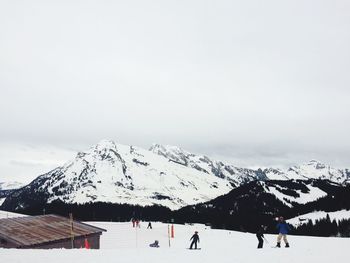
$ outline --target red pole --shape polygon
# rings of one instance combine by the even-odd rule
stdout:
[[[171,238],[174,238],[174,226],[172,223],[171,230]]]

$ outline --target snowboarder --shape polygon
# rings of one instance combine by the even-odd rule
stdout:
[[[147,228],[148,229],[152,229],[152,225],[151,222],[149,222]]]
[[[157,240],[155,240],[154,243],[152,243],[148,246],[153,247],[154,247],[158,248],[159,246],[159,241]]]
[[[191,238],[190,241],[192,240],[190,247],[190,249],[192,249],[194,244],[195,248],[196,250],[197,248],[197,241],[198,243],[200,242],[199,238],[198,231],[195,231],[195,232]]]
[[[287,239],[287,235],[290,230],[290,229],[289,225],[285,222],[284,218],[282,216],[278,218],[279,222],[277,225],[277,228],[279,233],[277,239],[277,247],[281,247],[281,243],[282,237],[285,243],[285,247],[288,248],[289,246],[288,240]]]
[[[266,227],[262,225],[261,225],[258,230],[256,234],[256,236],[259,242],[258,245],[259,246],[256,248],[260,249],[258,248],[263,248],[263,244],[264,242],[263,237],[264,239],[264,233],[266,229]]]

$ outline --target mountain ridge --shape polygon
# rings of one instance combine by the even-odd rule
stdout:
[[[235,188],[253,181],[280,180],[300,180],[317,179],[330,180],[338,184],[348,184],[350,175],[347,169],[343,170],[333,168],[314,160],[304,165],[294,166],[286,170],[272,168],[258,169],[241,168],[221,161],[214,160],[204,155],[197,155],[186,151],[177,146],[166,146],[155,144],[148,150],[133,146],[118,144],[110,140],[103,140],[86,151],[78,152],[74,159],[55,169],[38,177],[28,185],[16,191],[12,191],[3,203],[3,207],[13,203],[17,197],[19,201],[18,207],[29,205],[26,196],[31,195],[36,198],[27,197],[33,202],[44,199],[39,202],[50,203],[58,199],[63,202],[80,204],[92,202],[100,202],[123,203],[133,205],[159,205],[175,209],[194,204],[208,201],[219,196],[226,194]]]

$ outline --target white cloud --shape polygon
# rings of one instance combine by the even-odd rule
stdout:
[[[286,164],[305,158],[325,157],[323,161],[347,166],[350,146],[348,135],[350,131],[348,99],[350,95],[350,49],[350,7],[348,1],[325,1],[221,1],[217,2],[189,1],[32,1],[28,2],[4,1],[0,3],[0,137],[2,141],[45,143],[86,148],[104,138],[110,138],[123,143],[147,147],[153,142],[179,145],[190,150],[205,149],[204,154],[215,155],[218,150],[225,159],[239,155],[242,163],[249,165],[274,164],[276,159]]]

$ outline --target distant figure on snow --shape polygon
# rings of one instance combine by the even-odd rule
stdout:
[[[149,222],[147,228],[148,229],[152,229],[152,225],[151,222]]]
[[[153,247],[154,247],[158,248],[159,246],[159,241],[157,240],[155,240],[154,243],[152,243],[148,246]]]
[[[138,219],[136,219],[136,227],[140,228],[140,220]]]
[[[288,248],[289,246],[288,240],[287,239],[287,235],[290,230],[290,229],[289,225],[285,222],[284,218],[281,216],[278,221],[279,221],[276,228],[277,228],[279,233],[277,239],[277,247],[281,247],[281,243],[282,237],[285,243],[285,247]]]
[[[198,243],[200,242],[199,238],[198,231],[195,231],[194,235],[191,237],[190,241],[192,240],[190,247],[190,249],[192,249],[194,244],[195,248],[196,250],[197,248],[197,241]]]
[[[266,231],[266,227],[262,225],[261,225],[258,230],[256,234],[256,236],[259,242],[258,245],[259,246],[256,248],[260,249],[258,248],[263,248],[264,238],[263,240],[264,236],[264,232]]]

